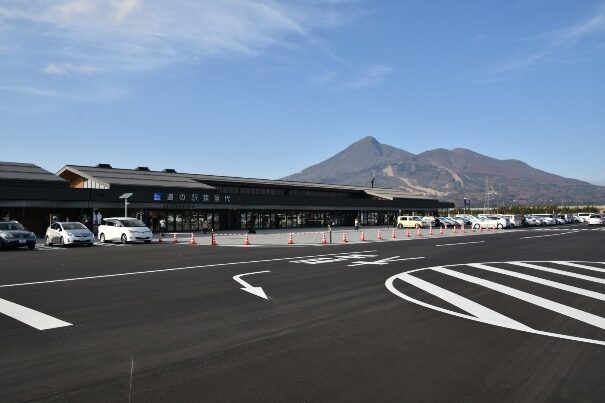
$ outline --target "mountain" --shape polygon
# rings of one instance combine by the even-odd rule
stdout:
[[[519,160],[499,160],[463,148],[430,150],[416,155],[409,152],[387,145],[382,144],[372,137],[365,137],[328,159],[282,179],[309,182],[370,186],[372,177],[375,177],[375,187],[399,189],[413,194],[430,196],[463,205],[463,198],[470,199],[473,207],[484,206],[487,188],[489,191],[490,205],[537,204],[605,204],[605,187],[574,179],[566,178],[536,169]]]

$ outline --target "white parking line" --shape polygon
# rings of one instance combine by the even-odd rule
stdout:
[[[605,330],[605,318],[556,302],[525,292],[487,280],[468,275],[449,269],[442,267],[435,267],[433,270],[459,279],[465,281],[485,287],[523,301],[563,315]]]
[[[492,272],[509,276],[544,285],[554,288],[570,292],[603,301],[605,301],[605,294],[600,293],[569,285],[533,276],[511,271],[498,268],[483,264],[476,264],[470,263],[468,266]]]
[[[456,243],[445,244],[441,244],[435,245],[436,247],[449,246],[465,245],[470,244],[474,244],[483,243],[486,241],[476,241],[472,242]]]
[[[206,268],[220,267],[247,264],[272,262],[293,260],[309,258],[314,258],[326,256],[334,256],[346,254],[350,254],[350,252],[341,252],[339,253],[295,257],[287,258],[265,259],[261,260],[221,263],[205,265],[183,267],[132,272],[93,276],[51,280],[23,283],[19,283],[0,285],[0,288],[16,287],[20,286],[37,285],[57,283],[96,279],[100,279],[141,275],[167,272]],[[355,252],[356,253],[367,253],[376,252],[376,250],[365,251]]]
[[[47,330],[60,327],[71,326],[72,324],[58,319],[45,314],[0,298],[0,313],[4,314],[39,330]]]
[[[521,239],[528,239],[539,238],[556,236],[574,234],[578,232],[573,232],[569,231],[571,232],[564,232],[560,233],[543,235],[535,236],[529,236],[518,238]]]
[[[564,271],[556,269],[549,268],[533,264],[522,262],[509,262],[510,264],[522,267],[524,267],[556,274],[565,276],[572,277],[584,280],[598,283],[605,284],[605,279],[579,274],[572,272]]]

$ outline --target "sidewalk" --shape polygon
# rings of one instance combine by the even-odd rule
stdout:
[[[469,228],[464,232],[458,228],[455,234],[453,228],[448,229],[444,234],[440,234],[438,229],[433,229],[433,235],[429,235],[429,229],[422,229],[419,236],[417,230],[396,229],[386,226],[362,226],[357,232],[351,227],[336,227],[331,232],[324,228],[289,228],[257,230],[256,234],[249,234],[247,230],[228,230],[215,232],[217,246],[244,246],[245,238],[248,234],[249,245],[280,246],[289,245],[289,238],[291,233],[293,245],[322,245],[322,238],[325,233],[326,243],[330,244],[330,234],[332,244],[396,241],[436,238],[448,238],[462,236],[468,236],[492,233],[499,233],[503,230],[480,231],[474,232]],[[196,244],[203,245],[211,245],[211,233],[203,234],[199,231],[193,232]],[[190,243],[192,232],[175,233],[178,243]],[[166,233],[163,243],[173,243],[174,233]],[[158,242],[160,233],[155,232],[154,237],[154,243]],[[343,241],[343,234],[346,238],[346,242]],[[363,233],[365,241],[361,239]],[[379,232],[381,240],[377,238]],[[395,235],[393,239],[393,230]]]

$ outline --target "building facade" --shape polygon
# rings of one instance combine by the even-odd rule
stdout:
[[[107,164],[92,166],[66,165],[55,175],[32,164],[0,163],[0,219],[17,219],[37,233],[41,233],[52,220],[78,220],[93,228],[105,217],[124,215],[126,207],[128,216],[137,217],[158,232],[161,218],[166,221],[168,232],[191,232],[208,228],[216,231],[242,229],[250,227],[257,229],[323,227],[331,223],[335,226],[352,226],[356,217],[364,225],[390,225],[398,214],[433,215],[455,206],[451,203],[411,195],[396,190],[299,182],[179,173],[171,169],[153,171],[145,167],[130,169],[114,168]],[[131,194],[126,201],[120,197],[126,194]]]

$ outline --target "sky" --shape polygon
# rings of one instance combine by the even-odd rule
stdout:
[[[519,159],[540,170],[605,186],[605,0],[462,0],[299,0],[293,1],[199,0],[0,0],[0,161],[31,162],[55,173],[65,164],[94,165],[105,162],[124,169],[145,165],[156,171],[169,167],[181,172],[277,179],[327,159],[363,137],[372,136],[381,142],[416,154],[437,148],[466,148],[499,159]]]

